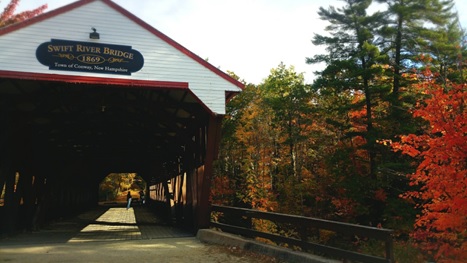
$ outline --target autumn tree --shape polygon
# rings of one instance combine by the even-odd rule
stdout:
[[[316,34],[313,39],[313,44],[326,46],[327,54],[323,55],[318,55],[307,59],[307,63],[314,63],[325,62],[326,66],[324,70],[319,72],[319,76],[314,85],[318,89],[335,89],[341,91],[347,91],[351,90],[362,91],[364,95],[364,104],[361,106],[365,108],[366,131],[364,135],[366,142],[368,166],[368,173],[371,178],[376,179],[376,165],[375,163],[376,153],[374,149],[374,125],[373,106],[375,94],[379,93],[382,86],[376,85],[374,77],[381,73],[380,62],[385,59],[380,53],[374,42],[376,37],[375,30],[381,27],[382,18],[382,14],[378,12],[368,15],[367,10],[372,2],[368,0],[345,0],[345,6],[337,9],[333,7],[326,9],[321,7],[318,13],[321,19],[331,22],[326,28],[330,36]]]
[[[467,56],[467,48],[465,44],[466,34],[460,26],[457,14],[452,14],[452,18],[445,23],[440,25],[437,25],[435,29],[423,33],[429,36],[427,36],[425,41],[421,41],[424,48],[424,55],[430,59],[425,62],[435,74],[435,76],[439,83],[447,84],[447,82],[464,83],[466,79],[463,72],[466,68]]]
[[[418,164],[416,171],[408,176],[414,189],[405,193],[403,197],[410,200],[416,204],[416,208],[421,210],[421,215],[416,219],[414,237],[423,249],[429,251],[437,262],[467,262],[467,256],[467,219],[467,111],[466,107],[467,95],[467,85],[450,83],[445,86],[438,85],[433,81],[427,81],[417,86],[421,93],[425,94],[426,98],[418,104],[413,113],[414,117],[423,119],[426,123],[422,132],[401,136],[401,140],[392,144],[393,149],[414,158]],[[431,76],[433,72],[427,71],[427,75]]]
[[[387,54],[388,58],[387,65],[389,69],[384,72],[387,77],[392,78],[391,92],[386,98],[389,103],[386,130],[386,137],[391,137],[396,134],[411,133],[418,125],[409,113],[409,110],[417,99],[417,93],[412,90],[410,85],[418,80],[411,77],[413,72],[421,72],[426,65],[438,73],[436,77],[440,82],[448,79],[462,83],[463,57],[465,57],[464,33],[458,21],[458,16],[453,10],[454,0],[375,0],[387,8],[383,12],[384,25],[378,31],[378,46],[383,54]],[[386,159],[391,160],[395,156],[387,156]],[[400,159],[392,163],[400,162]]]
[[[274,159],[271,165],[274,168],[272,174],[274,181],[274,187],[282,201],[288,200],[289,205],[282,204],[281,207],[285,208],[289,208],[288,212],[299,213],[303,213],[303,203],[305,191],[302,187],[302,183],[306,180],[309,174],[305,165],[307,157],[307,141],[309,128],[312,123],[310,112],[311,108],[312,110],[310,85],[305,85],[303,74],[296,73],[293,65],[287,68],[282,62],[277,67],[272,69],[270,74],[260,86],[265,106],[271,109],[271,126],[276,132],[276,137],[272,138],[274,144],[273,155]]]
[[[260,91],[257,86],[247,83],[243,92],[232,99],[227,106],[227,114],[223,121],[222,133],[223,132],[218,159],[215,163],[216,167],[212,187],[212,194],[213,202],[240,207],[244,207],[270,211],[275,209],[273,194],[271,190],[272,186],[270,167],[272,156],[272,139],[271,119],[270,109],[264,107]]]
[[[119,196],[124,195],[127,191],[132,190],[138,192],[141,190],[145,190],[147,185],[143,178],[135,173],[111,173],[102,180],[99,186],[100,200],[115,200]]]
[[[412,70],[414,65],[417,61],[420,54],[429,53],[429,43],[434,43],[435,39],[441,37],[436,34],[440,28],[446,29],[449,23],[456,15],[451,12],[454,0],[375,0],[378,2],[386,5],[387,9],[383,13],[384,24],[378,33],[380,39],[378,42],[381,52],[389,55],[388,65],[394,70],[388,72],[393,79],[392,92],[394,103],[397,103],[400,89],[406,87],[410,79],[404,78],[404,74]],[[453,48],[460,39],[459,37],[455,42],[450,43],[446,42],[446,45],[452,45]],[[432,54],[438,57],[436,53],[441,52],[445,49],[443,48]],[[436,42],[441,43],[441,41]]]
[[[3,27],[16,23],[29,19],[43,13],[46,8],[47,10],[47,4],[45,4],[39,7],[32,10],[20,12],[15,14],[15,12],[20,2],[20,0],[11,0],[0,15],[0,27]]]
[[[337,8],[331,6],[327,9],[321,7],[318,13],[322,19],[330,23],[326,28],[327,35],[315,35],[312,41],[314,45],[322,45],[326,47],[326,53],[306,59],[308,63],[325,62],[324,70],[317,72],[318,76],[313,85],[314,89],[320,94],[345,98],[344,104],[333,107],[339,115],[335,118],[329,118],[330,128],[336,131],[344,129],[344,135],[340,137],[339,150],[334,152],[333,156],[329,156],[329,161],[333,160],[335,166],[330,162],[328,166],[331,172],[341,177],[336,182],[341,182],[339,194],[341,200],[335,200],[336,207],[341,207],[344,215],[348,211],[354,211],[348,214],[358,214],[360,223],[375,223],[381,220],[382,214],[379,205],[380,201],[372,197],[380,187],[380,183],[378,167],[381,154],[376,142],[385,128],[380,121],[386,117],[387,105],[385,98],[390,91],[390,82],[384,76],[388,59],[387,55],[380,52],[377,32],[384,26],[384,14],[380,12],[367,13],[372,1],[364,0],[346,0],[343,7]]]
[[[99,193],[100,197],[99,197],[101,201],[114,200],[117,196],[121,194],[122,190],[121,188],[122,174],[116,173],[112,173],[105,177],[99,186]]]
[[[309,175],[306,165],[308,128],[311,122],[309,110],[311,108],[309,86],[305,85],[303,74],[297,74],[292,66],[288,68],[281,62],[278,67],[271,69],[271,73],[260,86],[248,85],[242,94],[235,97],[228,105],[228,112],[223,125],[224,136],[221,146],[221,157],[218,163],[223,174],[231,174],[232,183],[238,190],[236,194],[237,204],[268,210],[274,209],[274,202],[281,200],[281,210],[293,213],[302,213],[304,195],[308,192],[303,189],[303,180]],[[215,182],[226,184],[227,180],[216,177]]]

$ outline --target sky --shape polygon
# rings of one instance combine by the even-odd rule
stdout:
[[[202,58],[223,71],[231,71],[248,83],[259,84],[269,76],[271,69],[276,68],[282,61],[287,67],[294,66],[296,72],[304,74],[306,83],[311,83],[314,78],[313,72],[321,69],[323,65],[312,65],[306,64],[306,57],[324,53],[324,48],[315,46],[311,42],[315,33],[324,34],[325,22],[319,19],[317,12],[319,7],[342,6],[343,2],[338,0],[176,0],[112,0],[116,3]],[[48,4],[47,12],[75,1],[73,0],[21,0],[18,11],[29,10],[44,4]],[[456,6],[463,28],[467,28],[467,0],[456,0]],[[3,10],[9,0],[0,0],[0,10]]]

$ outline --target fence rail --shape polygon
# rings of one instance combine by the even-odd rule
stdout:
[[[259,211],[250,209],[231,207],[226,206],[212,205],[212,212],[223,213],[222,222],[211,221],[211,226],[218,228],[226,232],[237,234],[252,238],[258,237],[268,239],[277,243],[284,243],[290,246],[296,246],[300,247],[305,251],[313,251],[337,258],[367,263],[390,263],[394,262],[392,230],[358,225],[326,220],[299,216]],[[342,234],[350,237],[369,238],[385,242],[385,257],[381,257],[369,255],[325,245],[309,241],[309,236],[306,234],[308,229],[326,230]],[[268,220],[274,223],[284,223],[289,224],[301,234],[300,239],[254,230],[244,224],[231,223],[243,219],[242,222],[251,222],[252,218],[259,219]]]

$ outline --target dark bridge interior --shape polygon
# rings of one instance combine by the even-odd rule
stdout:
[[[38,152],[35,158],[59,158],[80,157],[107,163],[106,165],[131,165],[146,160],[160,160],[167,163],[173,155],[181,154],[185,145],[192,143],[193,131],[199,127],[199,123],[205,123],[207,119],[205,111],[187,89],[148,89],[97,85],[48,82],[1,80],[1,105],[3,122],[7,121],[11,136],[15,136],[18,142],[31,143]]]
[[[166,197],[170,191],[174,202],[178,205],[177,216],[186,224],[196,228],[200,224],[196,207],[206,186],[202,186],[205,161],[209,146],[209,125],[217,125],[221,122],[211,115],[185,87],[139,87],[126,85],[115,85],[29,80],[0,78],[0,186],[5,186],[4,205],[0,207],[0,220],[4,227],[0,231],[7,232],[17,228],[28,228],[55,217],[97,204],[97,190],[99,182],[111,172],[136,172],[150,184],[160,184],[160,193]],[[170,190],[166,184],[178,177],[178,187]],[[19,225],[17,218],[22,218],[24,222]]]

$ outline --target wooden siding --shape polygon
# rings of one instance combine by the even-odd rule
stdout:
[[[182,82],[188,83],[189,88],[207,108],[216,114],[225,114],[225,91],[237,92],[241,91],[238,85],[228,81],[166,41],[151,32],[122,13],[101,1],[94,1],[71,10],[7,33],[0,36],[0,71],[9,71],[46,74],[54,74],[76,76],[83,76],[113,79],[127,79],[149,81]],[[142,54],[144,58],[144,65],[141,70],[129,76],[121,75],[66,71],[49,70],[47,66],[40,64],[35,55],[37,47],[42,43],[50,41],[52,39],[59,39],[131,46]],[[89,40],[89,33],[92,32],[91,27],[95,27],[100,35],[100,40]]]

